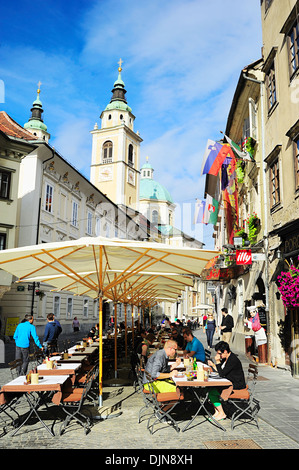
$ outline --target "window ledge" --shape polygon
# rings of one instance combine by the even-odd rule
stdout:
[[[272,216],[272,214],[277,212],[283,208],[283,206],[281,202],[276,203],[274,206],[273,205],[270,209],[270,213]]]
[[[5,202],[8,204],[10,204],[14,202],[15,201],[9,198],[1,197],[0,196],[0,201]]]
[[[277,100],[268,111],[268,118],[270,118],[272,114],[273,114],[277,107],[278,107],[279,103]]]

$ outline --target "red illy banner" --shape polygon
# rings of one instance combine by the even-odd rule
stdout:
[[[236,264],[239,265],[251,265],[252,263],[252,254],[251,250],[236,250]]]

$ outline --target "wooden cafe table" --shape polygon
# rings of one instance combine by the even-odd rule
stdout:
[[[2,387],[0,391],[0,405],[5,404],[7,399],[6,395],[13,393],[13,394],[18,393],[24,394],[29,405],[30,411],[27,417],[13,433],[12,435],[16,434],[30,418],[34,414],[51,435],[54,436],[54,434],[42,419],[38,412],[38,410],[42,403],[48,408],[48,406],[45,400],[45,396],[50,392],[55,392],[52,398],[52,402],[58,406],[62,398],[62,387],[69,379],[68,375],[56,375],[54,376],[40,376],[39,379],[38,384],[24,384],[26,380],[26,376],[20,376],[9,382]]]
[[[188,381],[186,375],[183,375],[179,377],[172,377],[172,379],[178,387],[183,388],[189,388],[192,392],[199,405],[197,410],[195,414],[185,426],[182,430],[182,432],[186,431],[190,426],[201,410],[205,411],[205,418],[211,422],[224,431],[226,430],[219,421],[215,420],[212,415],[208,410],[206,406],[208,400],[209,388],[214,387],[219,387],[227,389],[227,394],[229,395],[232,389],[232,383],[228,379],[222,378],[218,376],[213,377],[209,377],[207,381],[202,381],[196,380]]]
[[[68,349],[68,353],[73,356],[74,355],[82,355],[82,354],[90,356],[91,355],[99,351],[97,347],[90,346],[88,347],[83,347],[79,349],[76,349],[76,346],[74,346]]]
[[[73,384],[75,383],[76,375],[76,374],[81,367],[82,366],[81,362],[77,362],[79,363],[61,363],[56,365],[56,368],[48,369],[46,364],[44,363],[40,365],[37,367],[38,373],[42,376],[52,376],[65,375],[69,376],[72,383]]]
[[[59,355],[51,357],[51,360],[55,360],[57,363],[66,364],[77,363],[81,363],[88,358],[88,356],[81,353],[80,355],[73,355],[68,357],[68,359],[64,359],[63,356],[64,355]]]

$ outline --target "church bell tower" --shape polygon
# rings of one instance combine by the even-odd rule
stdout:
[[[112,97],[109,103],[101,114],[101,128],[96,124],[92,132],[92,158],[90,176],[90,180],[102,192],[108,196],[112,201],[118,205],[126,206],[138,210],[139,191],[140,159],[140,144],[142,140],[138,133],[134,132],[134,123],[135,117],[127,103],[125,85],[121,77],[122,67],[122,61],[120,58],[118,72],[118,77],[114,84],[112,91]]]

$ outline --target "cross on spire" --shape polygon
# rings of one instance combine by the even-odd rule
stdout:
[[[118,63],[119,67],[119,69],[118,69],[120,73],[122,69],[122,64],[123,62],[121,58],[120,59]]]

